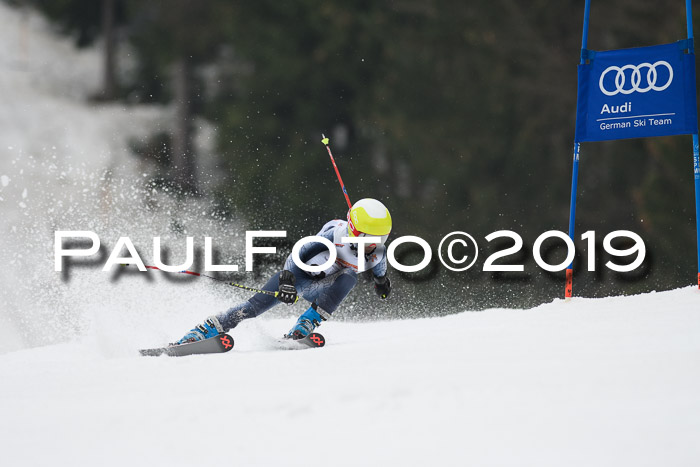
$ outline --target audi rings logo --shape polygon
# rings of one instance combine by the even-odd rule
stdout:
[[[668,88],[673,80],[673,68],[668,62],[661,60],[652,64],[644,62],[638,65],[626,65],[621,67],[615,66],[611,66],[605,69],[600,77],[599,84],[600,89],[606,96],[613,96],[619,93],[628,94],[635,92],[645,93],[651,90],[658,91],[662,91]],[[667,67],[668,71],[668,77],[666,82],[662,86],[657,86],[657,66]],[[606,89],[604,82],[606,75],[612,72],[616,73],[614,81],[615,89],[611,90]],[[626,71],[631,69],[630,87],[626,87]],[[642,71],[646,69],[646,85],[640,87],[642,80]]]

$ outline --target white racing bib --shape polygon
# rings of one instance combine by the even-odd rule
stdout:
[[[355,272],[361,273],[371,269],[379,263],[383,258],[385,254],[385,249],[384,245],[378,245],[373,252],[365,256],[365,262],[363,270],[358,270],[358,264],[357,249],[356,245],[348,243],[342,243],[342,238],[349,236],[347,230],[347,222],[343,221],[334,221],[331,223],[336,224],[333,234],[333,242],[336,248],[337,257],[335,263],[322,272],[308,273],[313,276],[323,275],[328,276],[338,273],[345,269],[350,269]],[[321,265],[327,262],[330,256],[328,251],[323,251],[306,262],[309,265]],[[326,230],[326,226],[322,230]]]

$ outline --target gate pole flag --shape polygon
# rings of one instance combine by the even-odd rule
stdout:
[[[686,0],[687,38],[673,43],[653,46],[605,51],[588,50],[587,46],[590,0],[586,0],[585,4],[581,56],[578,72],[577,110],[569,226],[569,236],[574,241],[575,212],[580,142],[603,141],[633,138],[676,135],[693,135],[693,150],[696,208],[696,222],[698,249],[698,284],[700,288],[700,175],[694,45],[693,41],[691,0]],[[573,261],[566,270],[566,298],[572,297]]]

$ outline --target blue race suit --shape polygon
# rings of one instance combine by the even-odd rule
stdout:
[[[364,256],[364,268],[358,270],[358,253],[357,245],[342,242],[342,237],[348,237],[347,221],[334,220],[325,224],[317,236],[325,238],[335,245],[337,255],[336,262],[321,272],[305,272],[295,264],[290,253],[283,268],[292,272],[296,280],[295,286],[299,295],[310,302],[315,303],[325,312],[329,314],[333,313],[357,283],[357,274],[371,269],[375,277],[383,277],[387,271],[386,251],[384,245],[380,244],[369,254]],[[245,319],[256,317],[280,303],[275,296],[258,293],[245,302],[236,305],[217,317],[225,331],[233,328]],[[328,247],[319,242],[309,242],[300,249],[299,257],[305,265],[324,265],[329,257]],[[277,291],[279,287],[279,273],[275,273],[268,281],[262,289],[268,291]]]

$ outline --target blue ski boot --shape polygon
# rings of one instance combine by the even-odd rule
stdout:
[[[285,337],[297,340],[307,337],[316,327],[321,325],[321,322],[327,320],[331,315],[321,310],[317,310],[317,306],[314,304],[300,316],[296,323]]]
[[[215,316],[210,316],[203,323],[196,326],[181,339],[176,343],[179,344],[194,342],[214,337],[224,332],[223,328],[218,320]]]

